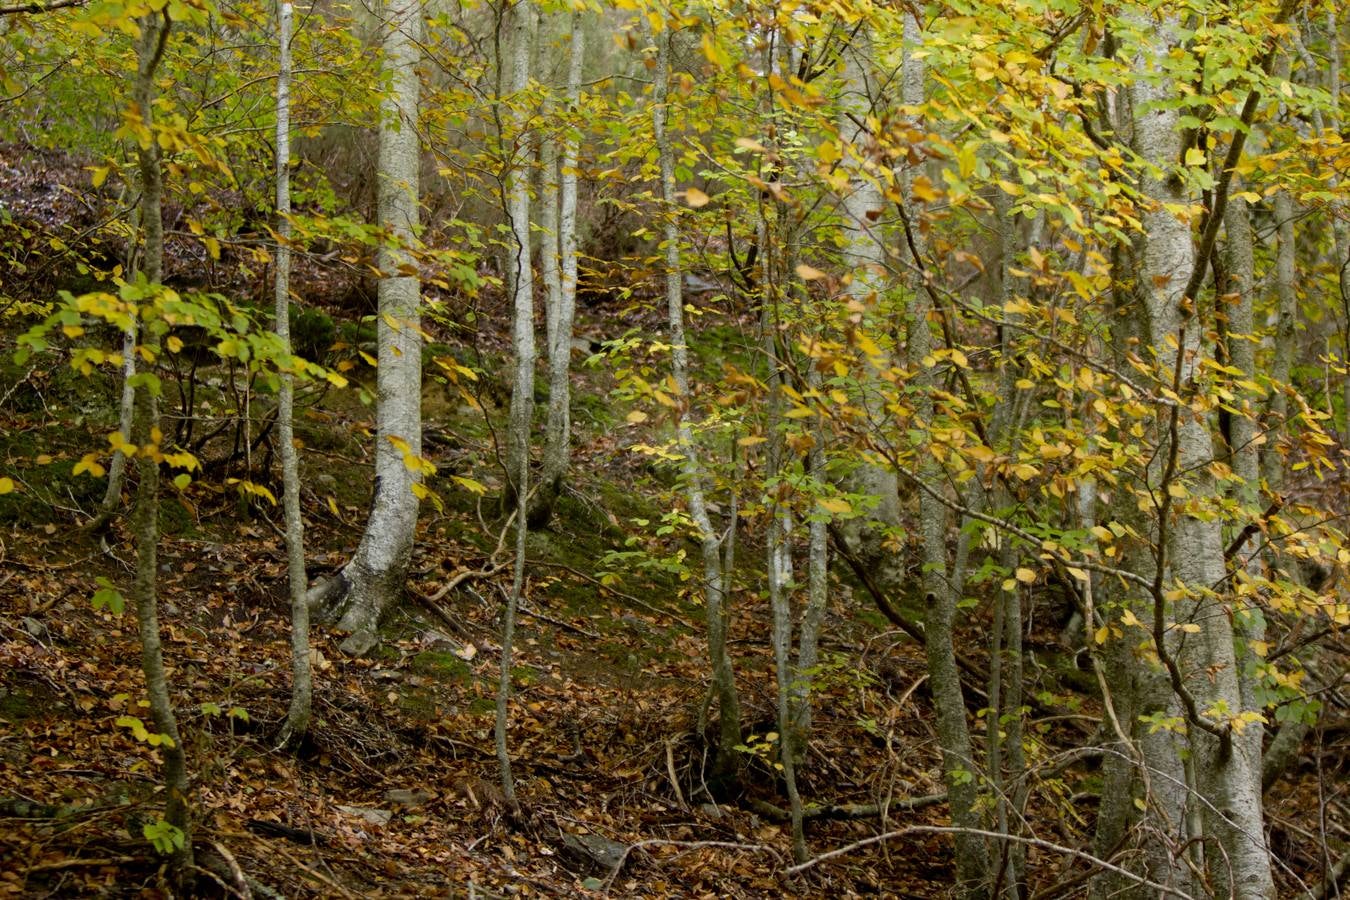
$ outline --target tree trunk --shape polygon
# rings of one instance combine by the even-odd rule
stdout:
[[[566,118],[562,125],[561,154],[554,153],[552,141],[540,150],[544,173],[541,201],[545,207],[542,259],[548,291],[548,343],[550,392],[540,481],[530,505],[529,526],[538,528],[548,523],[565,481],[570,462],[570,368],[578,266],[576,229],[579,105],[584,56],[584,28],[580,12],[571,15],[571,39],[566,96]]]
[[[529,210],[529,171],[513,165],[506,180],[507,205],[514,246],[513,348],[515,357],[514,385],[510,409],[509,460],[512,488],[509,495],[515,502],[516,538],[513,582],[503,618],[502,647],[494,733],[503,793],[512,810],[518,808],[507,743],[514,628],[518,604],[523,590],[528,522],[530,443],[532,421],[535,356],[533,282],[530,259]],[[511,72],[510,92],[518,99],[529,86],[531,50],[536,14],[531,0],[520,0],[512,7]],[[513,130],[519,151],[518,159],[527,160],[526,109],[518,103],[512,110]]]
[[[1215,456],[1208,421],[1185,405],[1160,411],[1160,430],[1170,430],[1159,456],[1169,460],[1165,470],[1189,474],[1188,498],[1174,513],[1164,501],[1158,526],[1167,534],[1160,547],[1160,567],[1186,595],[1169,605],[1171,622],[1199,627],[1192,640],[1168,639],[1164,650],[1171,654],[1202,715],[1219,704],[1230,712],[1242,710],[1232,619],[1220,595],[1226,575],[1220,522],[1193,512],[1217,493],[1209,465]],[[1142,176],[1140,189],[1150,205],[1141,212],[1143,259],[1141,278],[1151,342],[1162,372],[1174,380],[1173,390],[1190,392],[1201,357],[1202,324],[1194,319],[1194,298],[1182,296],[1196,261],[1190,225],[1172,212],[1187,201],[1181,180],[1168,173],[1182,156],[1178,109],[1167,104],[1177,96],[1177,86],[1169,76],[1154,80],[1137,80],[1132,87],[1133,144],[1142,159],[1158,169]],[[1274,887],[1265,839],[1260,786],[1260,765],[1242,741],[1228,742],[1191,723],[1188,733],[1191,755],[1204,804],[1203,814],[1207,835],[1216,838],[1222,852],[1207,853],[1214,886],[1239,898],[1273,898]],[[1167,55],[1180,46],[1179,21],[1170,13],[1161,23],[1142,18],[1137,22],[1143,43],[1138,60],[1142,70],[1165,72]]]
[[[922,579],[926,611],[924,632],[930,685],[937,716],[937,730],[953,826],[979,830],[984,824],[976,807],[979,784],[953,643],[953,631],[957,599],[951,587],[947,545],[947,509],[930,493],[945,491],[945,481],[936,458],[921,445],[916,475],[927,487],[919,493],[919,532],[923,564]],[[937,388],[934,371],[923,362],[932,353],[931,315],[933,308],[921,274],[910,278],[911,320],[907,351],[911,365],[916,368],[915,428],[925,432],[932,424],[935,412],[933,393]],[[969,898],[988,897],[990,888],[990,861],[983,837],[959,832],[955,837],[957,878],[962,896]],[[923,47],[921,25],[912,13],[905,13],[905,57],[902,66],[902,96],[906,106],[921,106],[925,98],[925,66],[915,52]],[[912,194],[913,172],[907,168],[901,179],[902,193],[909,208],[916,270],[921,269],[924,249],[919,219],[921,211]]]
[[[690,514],[698,531],[704,571],[705,610],[713,690],[718,704],[719,732],[710,782],[714,790],[728,787],[738,779],[739,762],[734,748],[741,742],[739,703],[733,668],[727,645],[727,624],[725,607],[729,600],[729,568],[722,559],[723,544],[711,522],[704,491],[705,470],[689,419],[689,405],[692,398],[683,311],[682,272],[673,151],[667,128],[667,109],[671,31],[669,26],[654,36],[658,51],[652,98],[652,121],[660,171],[661,196],[665,214],[663,240],[665,259],[665,293],[671,344],[672,374],[677,390],[677,438],[682,456],[682,482]],[[735,529],[734,518],[728,528]]]
[[[886,205],[881,189],[879,161],[868,148],[871,143],[865,124],[868,117],[876,114],[876,88],[873,83],[874,53],[869,29],[860,26],[841,51],[844,67],[839,105],[838,130],[847,150],[841,163],[851,173],[847,189],[839,202],[844,242],[843,261],[848,295],[875,311],[879,292],[885,284],[886,263],[885,240],[878,215]],[[843,522],[842,529],[857,553],[877,574],[880,585],[889,592],[898,592],[902,568],[895,554],[885,549],[885,529],[897,526],[901,518],[897,474],[882,465],[863,465],[854,477],[856,490],[877,500],[872,515]],[[882,401],[878,393],[865,387],[867,409],[878,420],[884,417]]]
[[[142,652],[142,664],[155,731],[169,738],[163,747],[166,800],[164,821],[180,831],[182,843],[171,855],[171,881],[178,890],[185,889],[193,861],[188,778],[185,750],[178,728],[163,659],[157,597],[160,440],[158,397],[159,383],[148,371],[135,387],[131,438],[136,447],[138,482],[132,525],[137,554],[133,593]],[[155,93],[155,74],[162,59],[172,23],[166,15],[151,14],[139,20],[142,33],[137,45],[138,72],[132,100],[141,119],[138,152],[144,246],[144,274],[151,291],[142,303],[154,303],[163,278],[164,230],[162,216],[163,179],[160,151],[152,130]],[[158,355],[159,345],[154,329],[144,330],[142,348],[153,359]]]
[[[374,496],[365,532],[354,556],[340,574],[335,603],[324,614],[350,635],[341,646],[345,653],[363,654],[378,642],[377,626],[384,612],[401,598],[415,538],[418,510],[416,486],[420,487],[422,467],[420,390],[421,374],[420,283],[413,252],[419,218],[419,164],[418,111],[420,86],[416,68],[422,29],[421,8],[417,0],[387,0],[383,14],[383,67],[390,80],[390,91],[381,102],[378,165],[378,219],[384,234],[377,260],[381,274],[378,289],[377,429]],[[318,588],[311,592],[311,602],[324,591]]]
[[[288,367],[281,372],[277,419],[278,445],[283,477],[283,500],[288,580],[292,612],[291,644],[292,694],[286,718],[278,739],[281,746],[296,748],[306,735],[311,713],[312,679],[309,656],[309,613],[304,545],[304,526],[300,508],[298,456],[293,430],[294,376]],[[276,104],[276,203],[278,240],[275,252],[275,331],[287,356],[292,352],[289,326],[290,234],[290,98],[293,4],[288,0],[278,0],[279,50]]]

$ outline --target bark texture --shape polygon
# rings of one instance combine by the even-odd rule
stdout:
[[[550,140],[540,150],[544,171],[540,202],[544,204],[542,262],[548,290],[548,356],[550,389],[540,481],[530,505],[530,527],[542,527],[550,519],[571,463],[570,367],[578,269],[577,244],[577,172],[579,145],[577,122],[585,48],[585,35],[581,13],[572,13],[567,83],[565,91],[566,115],[562,123],[561,150]]]
[[[1139,67],[1151,76],[1137,80],[1131,90],[1135,151],[1152,167],[1139,185],[1148,205],[1141,215],[1143,240],[1141,277],[1151,345],[1156,352],[1160,371],[1170,375],[1183,396],[1191,394],[1202,353],[1202,324],[1195,319],[1193,299],[1183,295],[1196,261],[1191,226],[1175,212],[1188,200],[1179,177],[1172,172],[1182,154],[1178,109],[1166,103],[1177,96],[1178,86],[1165,68],[1169,53],[1180,46],[1180,22],[1170,13],[1160,21],[1139,22],[1143,43],[1138,57]],[[1159,549],[1170,585],[1185,590],[1184,598],[1168,604],[1171,621],[1200,628],[1195,634],[1175,638],[1179,629],[1169,628],[1166,644],[1202,716],[1212,716],[1217,708],[1234,714],[1242,710],[1232,618],[1221,594],[1226,575],[1220,522],[1204,515],[1204,505],[1215,498],[1216,488],[1208,466],[1215,456],[1208,419],[1188,405],[1160,412],[1160,419],[1172,418],[1162,455],[1172,455],[1174,472],[1187,473],[1187,497],[1172,508],[1164,501],[1159,526],[1167,531]],[[1274,887],[1265,839],[1260,786],[1261,765],[1245,742],[1222,739],[1191,722],[1188,733],[1206,835],[1216,838],[1223,852],[1206,853],[1213,885],[1237,898],[1273,898]]]
[[[512,588],[503,615],[502,642],[494,734],[503,793],[509,806],[515,811],[517,802],[507,740],[514,630],[518,606],[524,585],[528,523],[530,441],[533,416],[533,388],[535,360],[533,280],[530,262],[529,173],[521,166],[513,166],[506,181],[507,205],[514,246],[513,346],[515,357],[514,385],[511,404],[508,463],[512,489],[509,493],[515,504],[516,541]],[[531,50],[537,14],[530,0],[519,0],[512,9],[510,93],[518,98],[529,86]],[[525,108],[517,104],[511,113],[519,160],[528,159]]]
[[[420,280],[412,250],[419,222],[419,141],[417,129],[420,87],[416,68],[422,29],[421,7],[417,0],[389,0],[383,8],[382,36],[383,64],[391,86],[381,104],[378,161],[378,216],[384,236],[379,253],[377,411],[374,497],[367,525],[356,553],[340,575],[336,603],[325,614],[350,636],[341,645],[345,653],[364,654],[378,642],[377,627],[384,612],[401,598],[414,543],[419,501],[413,489],[421,481],[421,369]]]
[[[965,829],[980,829],[984,825],[976,805],[978,797],[978,778],[953,642],[957,598],[951,586],[947,547],[947,508],[932,494],[946,490],[940,465],[926,447],[920,447],[916,475],[925,487],[919,494],[919,534],[923,564],[922,587],[925,600],[925,648],[953,826]],[[909,283],[912,300],[908,350],[910,365],[916,369],[915,429],[930,428],[935,414],[933,392],[937,389],[936,372],[925,364],[933,349],[930,317],[935,312],[921,275],[914,276]],[[989,852],[983,838],[969,832],[955,835],[958,888],[966,898],[988,897],[991,884]],[[905,105],[920,106],[925,99],[925,66],[916,53],[923,45],[921,26],[913,14],[905,13],[905,58],[902,65],[902,94]],[[921,228],[917,227],[920,211],[912,196],[912,170],[902,176],[902,189],[914,227],[911,232],[916,266],[921,268],[924,249]]]
[[[290,370],[282,370],[278,403],[278,452],[282,466],[287,572],[292,614],[291,637],[292,695],[279,738],[281,746],[296,747],[306,735],[311,715],[312,679],[309,654],[309,608],[307,598],[308,581],[305,568],[304,529],[299,496],[300,481],[298,455],[294,434],[294,376]],[[291,254],[289,240],[291,234],[290,211],[290,99],[293,4],[288,0],[278,2],[278,72],[276,104],[276,202],[278,243],[275,251],[274,312],[275,330],[285,354],[291,354],[289,319]]]

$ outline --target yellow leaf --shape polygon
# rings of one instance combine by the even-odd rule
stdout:
[[[686,190],[685,195],[687,204],[692,208],[700,208],[705,206],[709,203],[711,198],[703,191],[696,187],[691,187]]]
[[[86,454],[73,468],[72,474],[77,476],[87,471],[92,477],[99,478],[106,474],[105,468],[99,463],[95,454]]]
[[[1031,569],[1023,567],[1018,567],[1014,574],[1017,581],[1028,584],[1033,583],[1036,579],[1036,573]]]
[[[626,421],[631,424],[639,424],[646,421],[649,417],[646,413],[639,410],[632,410],[626,416]]]
[[[931,202],[940,198],[942,194],[926,176],[920,175],[914,179],[911,185],[911,193],[914,199],[924,202]]]
[[[1096,644],[1100,645],[1105,643],[1107,638],[1109,635],[1109,627],[1103,624],[1094,634],[1094,640]]]
[[[8,477],[2,477],[0,480],[0,495],[8,494],[14,492],[16,489],[16,485],[12,478]]]
[[[1185,164],[1188,166],[1203,166],[1206,162],[1206,155],[1204,151],[1196,147],[1191,147],[1186,151],[1185,158]]]
[[[796,265],[795,271],[797,275],[805,281],[810,281],[823,279],[827,277],[826,273],[811,266],[804,263]]]
[[[767,438],[761,435],[748,435],[737,440],[737,445],[744,447],[754,446],[766,442]]]
[[[831,498],[823,498],[819,500],[819,505],[828,512],[835,514],[846,514],[852,512],[852,506],[848,501],[837,497]]]
[[[173,334],[166,339],[166,345],[170,353],[177,353],[181,351],[184,345],[182,340]]]
[[[1198,633],[1201,631],[1201,627],[1195,623],[1184,623],[1179,626],[1179,629],[1185,633]]]
[[[452,480],[454,481],[474,494],[482,495],[487,493],[487,487],[475,480],[467,477],[459,476],[452,476]]]

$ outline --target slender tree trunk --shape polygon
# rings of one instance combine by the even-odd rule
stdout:
[[[1277,227],[1275,282],[1277,305],[1277,321],[1274,339],[1274,352],[1269,373],[1274,385],[1269,404],[1268,435],[1262,455],[1262,473],[1270,491],[1278,493],[1282,486],[1285,458],[1280,448],[1288,414],[1288,396],[1296,348],[1297,303],[1295,225],[1296,206],[1288,191],[1280,190],[1274,196],[1272,205]]]
[[[511,232],[509,265],[513,280],[513,351],[515,355],[515,380],[509,407],[510,426],[507,447],[508,506],[526,489],[519,473],[528,469],[534,406],[534,371],[536,360],[534,325],[534,275],[531,263],[529,146],[532,138],[526,128],[529,112],[523,105],[523,95],[529,85],[531,50],[536,13],[530,0],[517,0],[512,10],[510,95],[515,98],[509,116],[512,126],[510,136],[514,146],[505,181],[507,216]]]
[[[142,384],[135,385],[131,438],[136,447],[138,482],[132,525],[137,554],[133,590],[148,698],[156,731],[170,738],[162,748],[166,794],[164,821],[181,832],[182,844],[171,856],[171,879],[178,890],[185,890],[193,861],[187,761],[165,672],[158,615],[157,585],[158,563],[159,466],[161,459],[158,397],[159,382],[146,372]],[[151,14],[139,20],[142,32],[137,44],[138,72],[132,98],[143,130],[139,137],[138,156],[144,248],[143,273],[152,293],[141,302],[153,303],[163,277],[164,236],[162,207],[163,181],[160,148],[152,132],[156,71],[163,57],[171,26],[168,15]],[[146,329],[141,347],[152,358],[158,355],[159,345],[154,330]]]
[[[132,384],[136,373],[135,350],[138,335],[136,321],[132,320],[123,333],[122,356],[122,386],[119,405],[119,430],[124,442],[130,442],[134,414],[135,392]],[[97,531],[103,528],[117,513],[122,501],[122,492],[124,488],[127,458],[120,449],[114,452],[109,468],[105,494],[98,514],[90,525],[90,530]]]
[[[1350,446],[1350,228],[1345,221],[1344,212],[1346,206],[1345,202],[1332,202],[1332,223],[1334,263],[1342,313],[1342,332],[1341,365],[1346,368],[1342,386],[1343,414],[1341,437],[1343,446]],[[1340,134],[1342,125],[1340,110],[1342,87],[1342,54],[1339,18],[1339,7],[1335,4],[1328,4],[1326,13],[1328,46],[1327,85],[1331,112],[1326,123],[1334,133]]]
[[[514,250],[513,345],[515,359],[514,386],[510,408],[509,461],[516,522],[516,543],[513,582],[503,618],[501,662],[496,712],[495,739],[503,792],[513,810],[518,808],[507,743],[507,735],[515,620],[524,585],[528,523],[530,444],[533,409],[534,372],[536,359],[534,325],[533,278],[530,261],[529,204],[529,172],[522,166],[512,166],[506,180],[507,204]],[[527,160],[525,125],[527,114],[519,99],[529,85],[531,51],[537,14],[531,0],[517,0],[512,10],[510,93],[518,99],[512,113],[513,132],[519,148],[518,159]]]
[[[539,152],[545,170],[540,200],[544,204],[542,261],[548,290],[548,343],[550,392],[540,481],[533,498],[529,517],[531,527],[542,527],[550,519],[570,466],[570,370],[577,276],[577,240],[576,235],[579,104],[584,58],[584,32],[582,15],[575,11],[570,19],[572,28],[566,96],[566,119],[562,124],[561,153],[551,141]]]
[[[292,696],[279,738],[281,746],[297,747],[306,734],[311,714],[312,678],[309,655],[309,613],[304,545],[304,528],[299,499],[299,467],[293,427],[294,377],[289,369],[281,373],[277,422],[279,454],[282,466],[287,567],[292,617],[291,640]],[[292,352],[289,324],[290,236],[290,121],[291,43],[293,15],[292,0],[278,0],[279,54],[276,106],[276,202],[278,239],[275,254],[275,330],[286,356]]]
[[[1169,648],[1199,709],[1242,709],[1232,620],[1222,598],[1211,591],[1223,589],[1226,574],[1220,523],[1191,510],[1215,496],[1216,488],[1208,466],[1215,456],[1207,419],[1185,406],[1174,410],[1162,409],[1160,419],[1176,423],[1163,442],[1162,458],[1175,458],[1174,471],[1189,474],[1188,501],[1174,512],[1164,503],[1159,527],[1167,530],[1158,552],[1167,554],[1163,568],[1188,596],[1168,604],[1173,622],[1199,626],[1194,638]],[[1160,173],[1145,173],[1139,187],[1151,205],[1141,213],[1144,252],[1142,278],[1150,337],[1162,371],[1175,379],[1174,390],[1190,391],[1202,354],[1202,324],[1194,319],[1194,299],[1182,295],[1196,261],[1190,225],[1172,212],[1186,202],[1181,180],[1167,174],[1181,156],[1179,112],[1167,103],[1177,97],[1177,86],[1169,77],[1136,81],[1132,87],[1135,151]],[[1274,887],[1265,839],[1260,786],[1260,763],[1239,740],[1230,744],[1193,724],[1188,732],[1191,755],[1204,804],[1206,834],[1217,839],[1221,852],[1207,853],[1214,885],[1238,898],[1273,898]],[[1145,70],[1165,72],[1164,58],[1180,44],[1178,19],[1172,13],[1161,22],[1141,19],[1138,24],[1145,38],[1138,61]]]
[[[422,32],[421,6],[418,0],[386,0],[382,25],[383,67],[390,80],[390,91],[380,104],[378,183],[379,222],[384,234],[379,253],[377,407],[377,428],[374,495],[367,526],[354,557],[343,570],[336,585],[317,586],[310,596],[311,602],[322,599],[331,603],[325,617],[336,621],[338,629],[351,633],[341,646],[345,653],[363,654],[378,642],[378,623],[384,612],[401,598],[414,543],[418,511],[418,495],[424,463],[421,458],[421,365],[420,282],[413,253],[419,221],[419,141],[417,129],[420,87],[416,68]]]
[[[921,445],[916,475],[928,488],[919,492],[919,533],[923,564],[922,582],[926,612],[924,624],[929,682],[937,716],[937,731],[953,826],[961,828],[981,829],[984,823],[976,806],[979,782],[953,644],[953,631],[957,599],[951,587],[947,545],[947,509],[929,492],[946,490],[939,462]],[[908,338],[908,356],[917,373],[912,382],[917,390],[913,427],[925,433],[932,424],[935,412],[933,393],[937,388],[935,372],[923,363],[933,350],[930,316],[934,311],[920,274],[910,279],[912,321]],[[991,883],[988,850],[982,837],[962,832],[955,837],[957,878],[962,896],[970,898],[988,897]],[[905,12],[905,55],[902,67],[902,99],[907,106],[921,106],[925,98],[925,66],[916,53],[924,45],[920,24],[912,12]],[[912,194],[913,172],[907,169],[901,176],[902,192],[909,209],[917,268],[921,266],[924,249],[919,219],[921,211]]]
[[[652,121],[660,171],[661,197],[664,206],[663,243],[665,258],[665,293],[671,342],[672,374],[677,390],[677,436],[681,454],[683,487],[693,523],[698,530],[704,571],[704,596],[713,691],[718,703],[719,733],[711,777],[713,789],[726,788],[738,779],[739,766],[734,747],[741,743],[739,703],[731,659],[727,646],[727,606],[729,599],[729,568],[722,559],[722,542],[712,524],[704,492],[705,469],[690,421],[691,386],[683,311],[682,272],[673,150],[667,128],[667,109],[671,31],[668,25],[663,33],[654,35],[658,52],[653,85]],[[734,519],[728,529],[735,529]]]

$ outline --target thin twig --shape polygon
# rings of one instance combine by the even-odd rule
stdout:
[[[945,826],[910,826],[905,828],[873,836],[820,855],[800,864],[786,868],[785,874],[794,875],[827,860],[845,855],[863,847],[912,834],[965,834],[1000,840],[1017,842],[1074,857],[1126,878],[1137,884],[1183,900],[1196,900],[1192,895],[1150,880],[1088,853],[1041,839],[1001,833],[980,829]]]

